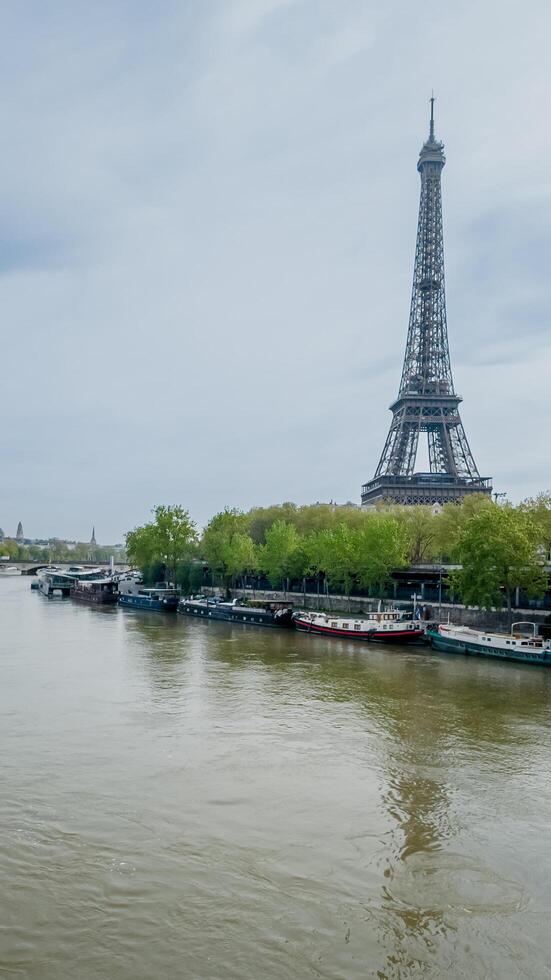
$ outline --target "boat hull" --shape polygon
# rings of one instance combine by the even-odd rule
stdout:
[[[95,605],[117,604],[119,596],[116,592],[96,592],[89,593],[84,590],[71,589],[70,596],[73,600]]]
[[[506,650],[498,647],[490,648],[470,639],[460,639],[444,636],[436,631],[428,629],[426,636],[432,647],[440,652],[473,656],[479,656],[491,659],[505,660],[520,663],[543,666],[551,666],[551,653],[544,650],[527,650],[523,653],[521,649]]]
[[[293,627],[291,610],[286,611],[285,615],[276,616],[271,611],[242,607],[231,607],[221,608],[218,604],[206,605],[192,602],[188,603],[182,600],[179,605],[178,610],[180,614],[202,619],[224,621],[244,625],[250,625],[272,628]]]
[[[155,599],[149,596],[128,594],[123,594],[119,596],[119,603],[121,606],[159,612],[176,612],[178,604],[178,597],[172,596],[167,596],[160,599]]]
[[[422,639],[425,633],[425,629],[421,627],[414,629],[395,629],[382,631],[377,629],[361,630],[342,629],[313,623],[295,616],[294,622],[296,630],[320,635],[324,635],[367,642],[396,643],[409,643]]]

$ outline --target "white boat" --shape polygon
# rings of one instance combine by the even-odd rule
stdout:
[[[21,575],[20,569],[15,566],[12,566],[0,564],[0,575]]]
[[[425,635],[433,647],[442,652],[455,653],[504,659],[524,663],[551,666],[551,640],[538,636],[536,624],[527,622],[518,622],[513,624],[509,634],[474,629],[469,627],[451,624],[443,624],[436,627],[429,627]]]
[[[359,640],[395,643],[410,642],[422,638],[425,632],[425,627],[421,622],[403,619],[400,611],[391,610],[383,612],[371,612],[368,618],[359,618],[351,615],[345,616],[319,612],[301,611],[294,614],[293,618],[296,629],[300,631]]]
[[[84,581],[96,581],[105,578],[105,570],[98,567],[94,568],[76,565],[67,567],[48,566],[40,569],[38,573],[38,590],[49,598],[63,598],[69,596],[71,587],[77,582]]]

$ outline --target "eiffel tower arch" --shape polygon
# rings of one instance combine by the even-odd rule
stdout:
[[[407,505],[443,503],[457,501],[472,493],[492,494],[491,479],[480,477],[459,414],[460,396],[455,393],[450,362],[446,313],[441,189],[441,173],[445,163],[444,146],[434,136],[434,98],[431,98],[430,136],[422,147],[417,167],[421,178],[420,201],[409,325],[402,375],[397,400],[390,406],[393,416],[389,432],[374,477],[362,487],[362,506],[372,506],[380,501]],[[427,433],[430,473],[414,472],[420,433]]]

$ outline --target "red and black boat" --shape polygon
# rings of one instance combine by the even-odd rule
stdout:
[[[293,617],[294,624],[297,630],[312,633],[359,640],[393,643],[411,642],[422,638],[426,627],[419,621],[403,619],[399,611],[390,610],[391,611],[370,613],[368,618],[360,618],[352,615],[346,616],[320,612],[300,611],[296,612]]]

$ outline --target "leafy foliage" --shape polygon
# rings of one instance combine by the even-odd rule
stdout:
[[[539,494],[534,498],[530,498],[522,502],[519,509],[531,517],[537,530],[539,542],[546,558],[551,558],[551,492],[547,491]]]
[[[278,519],[265,533],[265,544],[261,547],[260,556],[260,566],[265,572],[271,584],[275,586],[286,583],[290,577],[302,571],[302,565],[300,553],[300,537],[294,525]]]
[[[453,587],[460,595],[465,604],[500,608],[502,604],[502,588],[505,594],[509,615],[511,611],[513,591],[518,587],[530,596],[541,596],[545,591],[547,579],[538,550],[538,528],[532,516],[519,509],[493,505],[482,508],[467,520],[457,539],[457,553],[463,567],[451,576]]]
[[[243,513],[234,509],[226,509],[213,517],[205,529],[202,540],[202,553],[213,571],[220,574],[227,589],[240,576],[255,569],[257,562],[255,545],[249,534],[249,520]]]
[[[331,584],[349,594],[356,585],[379,594],[389,586],[392,571],[410,563],[449,560],[463,564],[463,570],[451,577],[455,589],[469,605],[501,605],[503,592],[510,608],[515,587],[531,595],[540,595],[546,580],[541,561],[551,548],[551,494],[543,494],[516,507],[498,505],[485,495],[469,495],[461,503],[445,505],[439,513],[428,507],[393,507],[367,511],[352,506],[338,507],[329,503],[300,507],[290,502],[244,512],[227,508],[210,519],[196,548],[195,526],[183,508],[155,508],[155,521],[130,531],[126,537],[129,560],[156,576],[161,561],[184,590],[194,591],[202,585],[204,562],[228,589],[250,573],[263,573],[275,588],[308,577],[318,577],[318,586]]]
[[[375,514],[357,534],[357,573],[360,584],[369,589],[383,590],[391,580],[391,573],[393,569],[405,566],[408,562],[411,543],[411,527],[391,515]]]
[[[189,555],[197,538],[195,526],[187,510],[178,505],[169,506],[161,505],[154,508],[154,521],[134,529],[126,534],[126,545],[128,560],[143,570],[157,562],[164,564],[168,570],[172,582],[176,582],[178,564]]]

